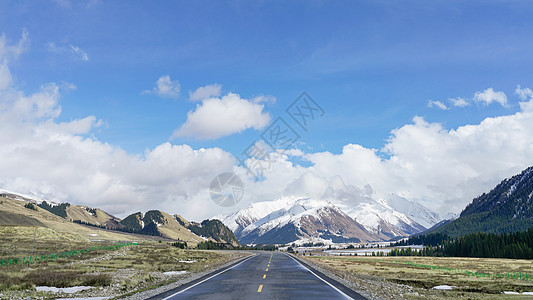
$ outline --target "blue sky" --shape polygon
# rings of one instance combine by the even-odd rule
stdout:
[[[73,83],[75,89],[62,88],[60,101],[61,113],[53,122],[60,123],[93,116],[104,124],[80,135],[123,150],[130,155],[139,157],[168,141],[175,145],[189,145],[193,149],[218,147],[236,156],[258,137],[265,125],[213,139],[202,139],[190,134],[172,138],[173,132],[187,121],[187,113],[194,111],[201,102],[189,101],[189,93],[203,86],[217,84],[222,86],[221,97],[231,92],[249,100],[261,95],[273,97],[277,100],[262,102],[264,112],[272,117],[283,116],[289,104],[305,90],[324,108],[325,116],[312,123],[298,148],[307,153],[327,152],[340,155],[347,144],[358,144],[367,149],[382,149],[388,144],[392,131],[413,123],[413,118],[419,116],[431,124],[441,124],[445,131],[469,124],[477,125],[487,118],[512,115],[521,111],[519,104],[522,99],[514,92],[518,85],[524,88],[533,86],[532,65],[533,4],[525,1],[294,1],[287,3],[276,1],[200,1],[192,3],[185,1],[57,1],[4,1],[0,2],[0,30],[7,44],[16,44],[27,31],[28,39],[24,52],[8,62],[14,88],[27,94],[36,93],[44,83],[54,82],[63,87]],[[165,75],[180,86],[179,96],[168,99],[147,91],[152,90],[157,80]],[[475,192],[530,163],[522,160],[494,171],[494,179],[486,180]],[[506,106],[492,101],[474,101],[474,94],[489,89],[506,94]],[[454,107],[449,99],[461,97],[470,104],[465,107]],[[447,109],[428,105],[430,101],[440,101]],[[391,156],[390,152],[377,154],[385,159]]]
[[[532,23],[528,20],[533,7],[522,2],[483,1],[478,3],[413,1],[391,4],[384,2],[293,2],[289,5],[275,2],[250,3],[245,1],[229,3],[209,1],[193,4],[173,1],[150,6],[147,2],[75,2],[63,5],[52,2],[2,2],[0,23],[3,33],[15,40],[26,27],[31,39],[31,49],[11,69],[26,90],[35,90],[45,81],[63,81],[74,83],[78,88],[64,96],[62,119],[67,120],[93,114],[107,122],[107,126],[94,133],[100,139],[120,146],[128,151],[140,153],[168,139],[174,129],[184,122],[186,113],[196,105],[187,101],[187,91],[212,83],[222,84],[225,91],[238,93],[245,98],[261,94],[272,95],[278,99],[277,104],[266,108],[274,115],[282,114],[284,108],[303,91],[307,91],[324,107],[328,117],[305,136],[305,142],[315,148],[323,144],[325,149],[337,152],[348,142],[380,149],[392,129],[402,126],[418,114],[453,127],[507,112],[499,107],[471,107],[465,110],[439,111],[426,107],[429,99],[445,101],[455,97],[472,97],[475,91],[491,87],[508,92],[518,85],[531,86]],[[165,74],[180,82],[182,89],[180,100],[172,101],[141,95],[141,91],[151,88],[158,77]],[[213,141],[183,139],[172,141],[200,147],[220,146],[235,152],[233,145],[247,143],[251,136],[247,132]],[[73,56],[50,53],[45,45],[50,42],[65,46],[74,45],[88,53],[88,62]]]

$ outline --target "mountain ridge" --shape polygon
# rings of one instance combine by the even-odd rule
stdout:
[[[479,196],[473,199],[471,203],[465,207],[458,218],[427,231],[423,234],[440,233],[445,233],[451,237],[456,237],[471,233],[481,232],[488,233],[507,233],[526,230],[533,227],[533,167],[529,167],[519,174],[503,180],[490,191]]]
[[[300,240],[309,240],[334,243],[382,241],[388,240],[421,232],[428,228],[413,220],[417,218],[426,225],[433,225],[442,220],[438,215],[418,203],[393,195],[390,201],[392,205],[389,205],[389,200],[375,200],[361,193],[357,188],[337,183],[335,187],[329,186],[320,199],[316,200],[307,197],[301,198],[294,196],[282,196],[271,201],[256,202],[247,207],[225,217],[218,217],[232,230],[240,241],[247,244],[268,243],[284,244]],[[409,204],[404,210],[408,215],[392,208],[400,204]]]
[[[0,225],[37,226],[57,229],[64,226],[66,231],[83,232],[100,229],[112,232],[111,236],[120,236],[126,240],[129,233],[135,236],[145,235],[147,240],[151,240],[150,236],[160,237],[171,240],[184,241],[193,245],[208,240],[224,243],[232,247],[240,246],[232,231],[216,221],[216,230],[208,230],[205,236],[197,235],[188,228],[194,224],[202,224],[188,221],[178,215],[171,215],[165,212],[157,210],[150,210],[144,214],[140,212],[131,214],[122,220],[98,208],[93,208],[83,205],[72,205],[68,203],[59,203],[49,202],[43,199],[35,200],[26,195],[22,195],[0,189]],[[205,224],[210,225],[212,220],[204,220]]]

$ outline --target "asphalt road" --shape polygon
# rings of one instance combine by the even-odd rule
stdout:
[[[258,252],[256,256],[246,259],[235,265],[206,276],[190,283],[159,295],[150,299],[307,299],[365,299],[365,298],[335,281],[314,270],[311,270],[286,254],[277,252]]]

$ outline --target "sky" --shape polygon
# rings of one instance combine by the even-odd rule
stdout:
[[[96,0],[80,1],[59,0],[53,1],[0,1],[0,189],[40,196],[45,199],[99,207],[122,218],[137,211],[159,209],[197,221],[217,215],[230,213],[257,201],[272,200],[286,194],[318,197],[335,178],[360,189],[368,186],[377,200],[394,194],[416,201],[441,214],[461,211],[472,199],[533,164],[533,76],[533,38],[533,3],[518,1],[274,1],[114,1]],[[210,181],[223,172],[235,172],[244,183],[244,195],[236,206],[220,207],[210,199]],[[283,145],[270,145],[267,137],[279,125],[288,126],[296,138]],[[273,160],[250,156],[250,146],[278,153]],[[312,117],[294,116],[295,109],[305,109],[302,103],[312,104]],[[259,162],[268,165],[258,177],[248,171]]]

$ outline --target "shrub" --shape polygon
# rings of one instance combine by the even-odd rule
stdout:
[[[107,286],[111,285],[112,280],[110,276],[107,274],[90,274],[92,275],[87,275],[83,277],[82,281],[82,285],[87,286]]]
[[[26,275],[23,279],[24,281],[29,282],[37,286],[49,286],[56,287],[60,288],[69,287],[76,283],[81,277],[81,272],[60,272],[52,271],[38,270],[33,272]]]
[[[29,209],[37,211],[37,209],[34,204],[28,202],[28,203],[25,204],[24,207]]]

